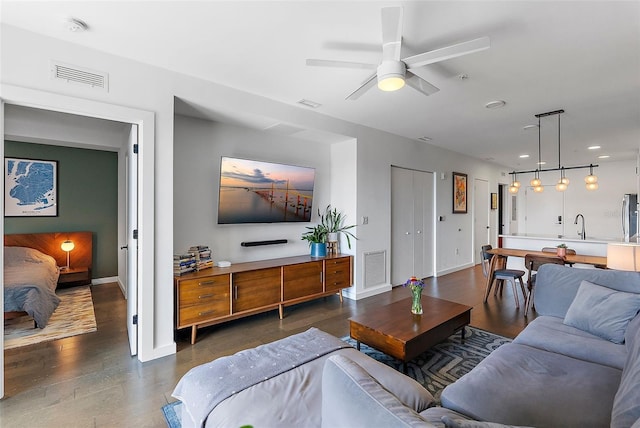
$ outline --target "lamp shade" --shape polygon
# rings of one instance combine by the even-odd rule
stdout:
[[[66,240],[61,244],[61,248],[63,251],[68,252],[74,249],[75,247],[74,243],[70,240]]]
[[[640,245],[636,244],[622,243],[609,243],[607,246],[607,267],[611,269],[630,271],[640,271]]]

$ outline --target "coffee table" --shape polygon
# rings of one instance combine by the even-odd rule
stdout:
[[[411,298],[401,300],[369,311],[349,319],[350,325],[350,335],[357,343],[357,349],[360,350],[360,343],[364,343],[381,351],[403,362],[403,368],[406,373],[406,363],[461,329],[461,338],[464,342],[464,327],[470,323],[470,314],[472,307],[429,296],[422,296],[423,315],[415,315],[411,313]]]

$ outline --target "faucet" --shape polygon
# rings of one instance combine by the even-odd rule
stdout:
[[[585,220],[583,215],[578,213],[575,219],[574,224],[578,225],[578,219],[581,218],[582,218],[582,228],[581,232],[577,232],[580,237],[580,239],[584,240],[586,239],[585,224]]]

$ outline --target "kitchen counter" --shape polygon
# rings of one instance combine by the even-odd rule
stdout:
[[[524,234],[510,234],[508,235],[499,235],[502,241],[501,247],[537,251],[541,251],[543,247],[556,247],[562,243],[566,244],[568,248],[575,250],[577,254],[585,255],[602,256],[606,257],[607,253],[607,244],[615,242],[623,242],[621,239],[588,237],[584,240],[579,239],[579,237],[560,237],[557,235],[542,235],[538,234],[534,235]],[[507,268],[524,270],[524,259],[516,257],[509,257],[507,264]],[[576,264],[575,267],[586,268],[593,268],[593,266]]]

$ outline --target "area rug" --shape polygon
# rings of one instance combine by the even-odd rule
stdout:
[[[407,363],[407,375],[418,381],[439,401],[440,394],[445,387],[467,373],[494,350],[503,344],[511,342],[510,339],[472,327],[465,327],[465,341],[461,343],[460,333],[454,334],[444,341]],[[180,415],[182,404],[179,400],[161,407],[169,428],[181,428]],[[386,355],[366,345],[361,344],[361,352],[377,360],[398,370],[402,370],[402,362]],[[348,336],[341,339],[355,347],[356,342]]]
[[[78,335],[97,331],[97,327],[90,286],[84,287],[75,287],[57,290],[56,294],[60,297],[61,302],[44,329],[34,328],[33,319],[27,316],[5,321],[4,332],[4,349],[11,349]]]

